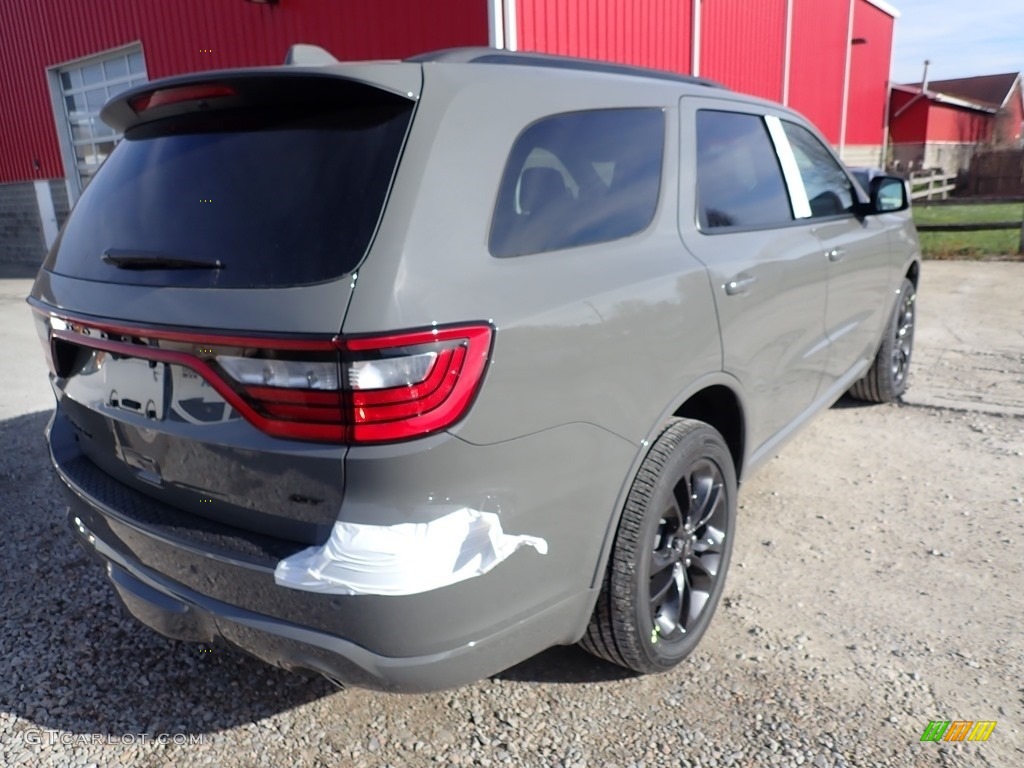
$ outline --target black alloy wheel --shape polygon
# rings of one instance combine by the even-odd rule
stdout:
[[[855,398],[869,402],[886,403],[897,401],[906,390],[913,346],[916,311],[916,288],[909,279],[905,277],[896,298],[896,302],[875,358],[867,373],[850,388],[849,394]]]
[[[676,418],[669,423],[649,451],[633,483],[620,520],[603,586],[582,646],[592,654],[640,673],[664,671],[675,666],[694,650],[706,630],[723,591],[735,527],[737,482],[732,456],[720,434],[704,422]]]

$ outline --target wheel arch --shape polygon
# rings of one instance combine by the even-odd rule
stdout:
[[[724,372],[718,372],[696,381],[663,410],[655,424],[642,441],[618,494],[613,513],[608,520],[600,553],[591,582],[591,588],[600,588],[627,496],[644,459],[671,418],[687,418],[706,422],[721,433],[733,459],[737,481],[741,483],[742,471],[746,457],[746,434],[747,410],[739,382]]]
[[[915,259],[910,263],[905,272],[905,277],[911,281],[917,289],[919,285],[920,267],[920,262]]]
[[[675,417],[692,419],[704,422],[716,429],[723,437],[732,457],[737,478],[741,476],[744,464],[745,422],[742,408],[738,397],[729,387],[717,384],[705,388],[688,398],[674,413]]]

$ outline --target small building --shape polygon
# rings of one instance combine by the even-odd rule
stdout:
[[[942,168],[946,173],[955,174],[966,170],[972,157],[981,146],[1003,147],[1020,145],[1024,126],[1024,97],[1021,73],[1002,74],[900,85],[892,86],[889,121],[893,166],[904,171],[925,168]]]
[[[398,58],[445,47],[481,46],[572,55],[700,75],[740,91],[787,103],[811,119],[852,165],[878,165],[882,162],[894,23],[899,12],[884,0],[465,0],[382,0],[360,3],[331,0],[110,0],[68,3],[64,0],[0,0],[0,66],[6,118],[0,128],[0,261],[39,262],[77,198],[120,137],[97,117],[109,97],[152,79],[200,70],[281,63],[289,45],[300,42],[320,45],[342,60]]]

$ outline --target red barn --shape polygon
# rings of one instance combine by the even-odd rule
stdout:
[[[493,41],[501,47],[604,59],[701,75],[740,91],[786,103],[810,118],[850,163],[880,165],[885,141],[886,106],[894,23],[899,11],[882,0],[631,0],[504,0],[504,37]],[[515,24],[509,29],[509,6]],[[491,0],[492,6],[503,5],[499,0]]]
[[[885,122],[895,9],[883,0],[446,0],[380,0],[361,4],[330,0],[111,0],[69,3],[58,0],[0,0],[0,88],[7,117],[0,131],[0,262],[38,263],[81,190],[120,138],[97,119],[99,108],[112,95],[146,80],[195,70],[280,63],[289,45],[301,41],[323,46],[340,59],[397,58],[444,47],[482,45],[589,57],[702,75],[739,90],[789,104],[812,119],[852,164],[880,164],[885,143]]]
[[[941,168],[950,173],[956,173],[967,168],[973,154],[979,145],[1010,146],[1021,143],[1024,126],[1024,97],[1021,73],[1003,74],[893,86],[890,105],[890,128],[895,162],[902,168]]]

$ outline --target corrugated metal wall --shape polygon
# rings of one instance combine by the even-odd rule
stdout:
[[[462,45],[486,45],[488,40],[487,7],[485,0],[445,0],[443,12],[431,0],[375,0],[371,3],[334,0],[282,0],[275,6],[254,4],[237,0],[0,0],[0,103],[4,108],[0,150],[0,183],[64,176],[46,76],[47,67],[141,40],[149,79],[183,72],[215,68],[279,63],[292,42],[320,44],[342,59],[402,57],[427,50]]]
[[[1024,133],[1024,94],[1019,81],[1017,86],[1010,98],[1007,108],[1007,114],[997,120],[1000,140],[1005,141],[1019,141]]]
[[[906,143],[919,142],[923,143],[926,139],[928,122],[928,100],[916,98],[916,94],[900,91],[893,91],[890,109],[890,138],[893,143]],[[899,118],[893,119],[893,115],[902,110]]]
[[[928,105],[927,124],[927,142],[960,143],[969,144],[991,139],[995,121],[991,115],[971,110],[926,101]]]
[[[685,73],[690,71],[692,30],[691,25],[692,3],[685,0],[517,0],[518,49],[600,59]]]
[[[5,110],[0,149],[0,182],[64,176],[45,73],[48,67],[141,40],[150,78],[194,70],[279,62],[291,42],[321,44],[343,59],[399,57],[429,49],[461,45],[487,45],[487,0],[446,0],[442,13],[430,0],[376,0],[372,4],[335,0],[281,0],[275,7],[234,0],[109,0],[69,3],[64,0],[0,0],[0,98]],[[856,2],[854,35],[868,41],[853,48],[847,144],[881,144],[894,20],[866,0],[794,0],[790,103],[817,124],[831,142],[839,142],[849,3]],[[681,72],[691,70],[692,6],[691,0],[517,0],[519,48],[605,59]],[[783,95],[787,0],[702,0],[701,74],[740,91],[781,101]]]
[[[718,81],[737,90],[775,100],[782,100],[786,26],[785,0],[704,0],[702,6],[701,75]]]
[[[832,143],[839,143],[841,131],[843,91],[850,0],[793,0],[793,21],[789,105],[810,119]],[[882,81],[883,87],[887,79],[887,72]],[[880,134],[876,143],[882,143]]]
[[[854,36],[868,41],[852,47],[847,144],[881,145],[894,19],[865,0],[792,0],[793,7],[789,104],[813,121],[832,143],[840,143],[851,1],[855,3]],[[518,46],[521,50],[535,50],[636,64],[687,73],[691,71],[692,31],[692,1],[684,0],[517,0]],[[701,75],[743,92],[781,101],[784,94],[787,0],[701,0]]]
[[[853,39],[866,41],[852,46],[851,69],[846,141],[847,145],[870,144],[881,144],[886,122],[886,104],[893,43],[893,18],[866,0],[856,0],[854,16]]]

